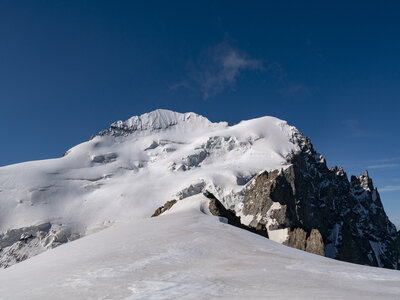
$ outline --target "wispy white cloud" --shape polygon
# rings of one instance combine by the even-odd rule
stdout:
[[[303,84],[284,81],[283,84],[283,86],[281,90],[281,94],[287,96],[302,95],[309,96],[313,93],[312,92],[308,87]]]
[[[370,160],[364,163],[367,164],[367,169],[384,169],[400,167],[400,157],[396,156],[394,157],[382,158],[380,159]]]
[[[188,66],[189,70],[187,79],[175,84],[170,87],[170,91],[174,92],[182,88],[190,90],[200,90],[204,99],[212,98],[228,89],[234,90],[237,82],[247,72],[262,72],[268,74],[270,80],[274,81],[281,93],[287,96],[291,96],[299,94],[307,95],[311,94],[310,90],[304,85],[300,83],[290,81],[286,73],[278,62],[267,63],[263,60],[254,58],[244,51],[234,46],[227,42],[223,42],[213,47],[212,47],[203,52],[197,59],[189,61]]]
[[[399,167],[400,165],[400,164],[396,163],[381,163],[383,164],[379,164],[371,165],[367,166],[368,169],[379,169],[390,168]]]
[[[192,78],[200,87],[205,99],[212,97],[222,92],[226,88],[230,87],[232,88],[241,74],[245,71],[250,71],[265,70],[264,61],[252,58],[246,53],[234,47],[227,43],[223,42],[215,47],[209,49],[203,56],[200,62],[192,69],[191,74]]]
[[[182,81],[172,85],[169,89],[172,91],[175,91],[181,88],[183,88],[192,89],[191,85],[187,82],[186,81]]]
[[[385,186],[381,188],[379,188],[379,192],[387,192],[400,191],[400,185],[387,185],[389,186]]]
[[[379,159],[368,161],[371,163],[387,163],[396,161],[400,161],[400,156],[395,156],[397,157],[392,157]]]

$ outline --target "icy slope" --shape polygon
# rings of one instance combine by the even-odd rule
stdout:
[[[208,200],[200,194],[178,202],[171,210],[158,217],[132,221],[126,224],[120,224],[46,252],[6,269],[0,271],[0,299],[183,299],[341,299],[397,299],[400,294],[400,272],[344,263],[283,246],[262,237],[220,222],[218,218],[202,213]]]
[[[49,222],[68,229],[75,237],[84,235],[117,222],[147,217],[159,206],[173,198],[182,198],[199,191],[206,186],[222,199],[230,200],[229,195],[241,188],[249,178],[262,170],[280,168],[285,162],[285,156],[298,146],[290,141],[295,129],[279,119],[268,117],[246,121],[234,126],[229,126],[225,123],[213,123],[201,116],[191,113],[182,114],[165,110],[158,110],[137,117],[133,117],[125,122],[114,122],[110,129],[102,132],[90,140],[71,149],[61,158],[23,163],[0,168],[0,232]]]

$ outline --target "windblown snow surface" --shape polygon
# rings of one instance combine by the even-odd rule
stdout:
[[[242,122],[234,127],[224,123],[212,123],[203,117],[192,113],[182,114],[164,110],[158,110],[123,122],[117,122],[90,141],[74,147],[62,158],[24,163],[0,168],[0,232],[49,222],[67,227],[74,235],[83,237],[47,251],[0,271],[0,299],[208,299],[212,298],[249,299],[275,298],[280,299],[398,299],[400,295],[400,272],[345,263],[286,247],[265,238],[224,223],[222,219],[208,215],[208,201],[200,192],[205,189],[211,190],[228,208],[239,204],[234,196],[251,177],[263,170],[285,168],[285,156],[298,149],[292,138],[296,129],[276,118],[266,117]],[[171,199],[181,200],[168,211],[156,218],[149,218],[155,209]]]

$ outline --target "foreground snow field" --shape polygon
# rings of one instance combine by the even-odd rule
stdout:
[[[286,247],[265,238],[223,223],[220,219],[203,213],[207,199],[201,194],[181,200],[169,211],[158,217],[139,220],[123,223],[48,251],[6,269],[0,271],[0,299],[205,299],[216,298],[223,299],[398,299],[400,295],[400,272],[345,263]]]

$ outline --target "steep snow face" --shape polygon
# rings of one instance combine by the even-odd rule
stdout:
[[[204,205],[208,200],[200,194],[178,202],[168,211],[159,217],[136,220],[91,235],[46,252],[4,270],[0,270],[0,299],[202,299],[398,299],[400,292],[400,272],[340,262],[287,247],[244,230],[222,223],[219,218],[204,214]]]
[[[71,240],[119,222],[124,222],[134,219],[149,217],[157,207],[172,199],[181,199],[207,188],[228,206],[236,205],[235,195],[251,177],[263,170],[269,170],[286,167],[286,156],[299,148],[293,137],[298,131],[284,121],[271,117],[265,117],[242,122],[238,125],[230,126],[225,122],[213,123],[203,117],[193,113],[182,114],[165,110],[157,110],[147,114],[133,117],[124,122],[120,121],[112,124],[110,129],[103,131],[89,141],[72,148],[61,158],[23,163],[0,168],[0,233],[15,229],[48,223],[54,228],[68,228],[69,235],[64,240]],[[3,248],[12,247],[6,243]]]

